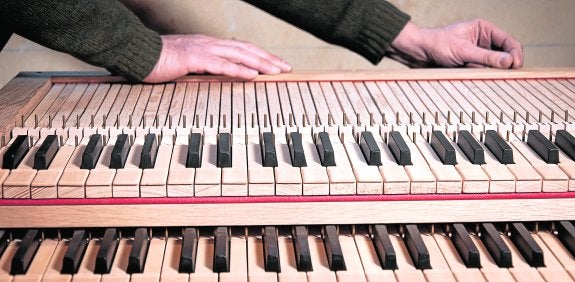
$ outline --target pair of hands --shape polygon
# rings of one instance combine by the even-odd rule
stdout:
[[[469,67],[520,68],[523,64],[523,54],[521,44],[507,33],[489,22],[481,19],[476,19],[439,28],[431,29],[421,28],[410,22],[402,29],[385,55],[411,67]],[[163,45],[159,60],[153,70],[143,81],[152,83],[172,80],[190,73],[208,73],[229,76],[249,80],[254,78],[259,74],[277,74],[291,71],[291,66],[280,58],[264,50],[249,43],[233,40],[224,40],[202,35],[166,35],[161,37]]]

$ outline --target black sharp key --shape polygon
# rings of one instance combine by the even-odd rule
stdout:
[[[264,132],[262,138],[262,156],[263,166],[266,167],[276,167],[278,166],[277,155],[275,146],[274,141],[275,143],[275,137],[273,133],[271,132]]]
[[[295,257],[298,271],[313,271],[313,267],[311,259],[311,255],[309,247],[308,238],[308,232],[305,226],[295,226],[292,232],[292,236],[293,240]]]
[[[478,250],[471,238],[464,225],[462,224],[452,224],[452,234],[451,238],[452,242],[465,265],[469,268],[477,268],[481,267],[480,260],[480,255]]]
[[[218,273],[223,272],[230,272],[230,236],[227,227],[217,227],[214,233],[215,241],[213,263],[213,271]]]
[[[39,148],[34,156],[34,163],[33,168],[39,170],[43,170],[47,169],[55,156],[59,148],[59,143],[57,135],[48,135],[43,142]]]
[[[468,130],[460,130],[458,134],[458,138],[457,143],[459,147],[464,153],[471,163],[480,165],[485,163],[484,149]]]
[[[91,135],[88,143],[84,150],[82,156],[81,169],[94,169],[96,165],[101,153],[103,149],[102,135],[98,134]]]
[[[100,248],[97,254],[95,265],[94,273],[99,274],[105,274],[109,273],[118,247],[118,239],[117,230],[114,228],[107,228],[100,245]]]
[[[9,241],[9,236],[8,232],[4,231],[5,230],[0,230],[0,258],[8,245]]]
[[[144,267],[149,245],[149,239],[148,232],[146,228],[136,228],[134,239],[132,243],[132,248],[130,252],[127,269],[127,273],[131,274],[136,273],[141,273],[144,271]]]
[[[193,273],[195,270],[195,266],[197,254],[198,237],[198,233],[197,229],[193,228],[187,228],[183,230],[182,239],[182,247],[180,256],[178,272],[181,273]]]
[[[556,133],[555,140],[555,144],[568,156],[573,160],[575,160],[575,137],[571,134],[565,130],[557,130]]]
[[[544,261],[543,251],[537,243],[532,237],[530,233],[525,226],[521,223],[514,223],[510,225],[510,238],[516,247],[520,252],[529,265],[533,267],[541,267],[545,266]]]
[[[201,133],[191,133],[189,137],[189,142],[187,154],[186,167],[189,168],[197,168],[201,167],[202,153],[202,148],[203,142]]]
[[[316,146],[318,151],[322,166],[326,167],[330,166],[334,166],[336,165],[335,161],[334,150],[328,134],[327,132],[320,132],[317,137]]]
[[[268,227],[264,227],[263,233],[264,259],[264,268],[266,272],[281,272],[278,244],[278,238],[277,231],[276,227],[270,226],[266,226]]]
[[[372,241],[380,263],[381,267],[384,269],[392,270],[397,269],[397,265],[396,254],[393,248],[387,229],[384,225],[374,225],[372,229]]]
[[[527,139],[527,143],[546,163],[551,164],[559,164],[559,148],[543,135],[540,131],[536,130],[529,130]]]
[[[338,236],[338,231],[336,226],[332,225],[328,225],[324,227],[323,240],[324,246],[328,260],[329,268],[333,271],[339,271],[346,270],[346,267],[341,247]]]
[[[509,248],[505,243],[501,237],[499,232],[492,223],[483,223],[481,226],[481,240],[489,252],[491,256],[495,262],[499,267],[506,268],[512,267],[512,257],[511,252]]]
[[[513,151],[510,145],[494,130],[488,130],[485,132],[484,143],[485,145],[497,159],[500,163],[505,164],[514,164],[513,157]]]
[[[76,230],[73,234],[71,241],[69,243],[68,248],[64,256],[62,265],[61,274],[73,274],[77,273],[80,263],[85,252],[88,244],[88,238],[86,230]]]
[[[457,164],[455,150],[451,143],[444,134],[440,131],[434,130],[431,135],[431,139],[430,142],[431,146],[440,159],[444,165],[453,165]]]
[[[403,166],[408,165],[412,165],[411,156],[410,150],[402,136],[400,132],[396,131],[391,131],[388,135],[388,145],[391,152],[395,159],[398,164]]]
[[[37,230],[28,230],[25,235],[12,259],[10,273],[12,275],[25,274],[33,259],[41,243],[40,238],[40,232]]]
[[[382,164],[381,159],[381,152],[371,132],[367,131],[363,131],[360,135],[360,147],[368,165],[373,166],[379,166]]]
[[[293,167],[305,167],[308,165],[307,164],[302,143],[302,137],[301,133],[295,132],[291,132],[289,137],[290,145],[290,153]]]
[[[129,139],[127,134],[119,134],[111,154],[110,168],[115,169],[120,169],[124,168],[127,157],[131,146],[130,145]]]
[[[155,134],[146,134],[144,138],[144,144],[142,148],[140,162],[139,167],[142,169],[149,169],[154,168],[158,150],[158,142]]]
[[[30,147],[28,136],[24,135],[18,135],[10,146],[5,152],[3,158],[3,162],[2,169],[15,169],[20,163],[28,151],[29,151]]]
[[[411,225],[405,225],[404,232],[404,237],[403,239],[414,265],[418,269],[431,269],[430,258],[429,252],[424,243],[420,233],[418,229],[417,225],[409,224]]]
[[[221,133],[218,135],[217,150],[217,167],[223,168],[226,167],[232,167],[232,148],[231,133]]]
[[[566,221],[562,221],[558,223],[557,224],[557,236],[558,238],[564,246],[572,255],[573,256],[575,256],[575,228],[570,222]]]

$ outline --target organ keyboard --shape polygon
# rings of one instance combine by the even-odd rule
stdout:
[[[519,223],[500,225],[490,223],[434,225],[371,225],[292,227],[234,227],[166,229],[156,228],[118,229],[114,228],[69,230],[64,228],[58,234],[52,230],[30,230],[14,231],[10,243],[3,238],[0,256],[0,280],[5,281],[202,281],[343,281],[462,281],[571,281],[575,274],[574,243],[575,229],[570,222],[563,221],[550,225],[544,225],[535,233],[530,233],[529,226]]]
[[[575,89],[572,71],[536,71],[504,72],[475,70],[453,72],[361,73],[270,76],[247,82],[218,77],[187,77],[172,83],[153,85],[129,84],[116,77],[20,75],[3,88],[1,168],[0,172],[2,227],[138,226],[145,218],[158,226],[213,225],[307,224],[340,223],[345,224],[378,223],[545,220],[568,220],[573,218],[575,180],[573,106]],[[345,217],[331,217],[334,205]],[[25,214],[33,215],[25,223],[19,219]],[[59,217],[61,209],[69,211],[65,219]],[[470,207],[491,211],[479,213]],[[236,214],[248,215],[238,220]]]
[[[383,278],[402,280],[574,280],[575,229],[570,221],[575,218],[575,116],[575,71],[569,70],[519,71],[466,70],[425,70],[388,73],[291,74],[259,77],[254,81],[238,81],[223,77],[189,76],[171,83],[153,85],[131,84],[117,77],[21,74],[0,90],[0,146],[0,280],[40,279],[87,280],[230,280],[371,280]]]

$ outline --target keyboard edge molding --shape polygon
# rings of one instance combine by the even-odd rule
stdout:
[[[132,226],[230,226],[277,225],[353,224],[390,223],[440,223],[463,222],[499,222],[569,220],[575,217],[575,198],[549,199],[476,200],[460,201],[394,201],[382,202],[378,201],[362,202],[317,202],[312,205],[304,203],[278,203],[176,204],[113,205],[37,206],[0,206],[0,228],[34,228]],[[235,215],[242,214],[241,218]]]

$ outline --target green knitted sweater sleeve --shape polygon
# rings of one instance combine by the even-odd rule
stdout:
[[[162,43],[159,34],[145,27],[137,17],[117,0],[2,0],[0,4],[0,23],[2,30],[7,28],[13,32],[40,44],[58,51],[65,52],[91,64],[104,67],[114,73],[119,74],[133,80],[139,81],[146,77],[152,70],[160,55]]]
[[[393,40],[399,33],[410,19],[410,17],[385,0],[292,0],[288,1],[268,0],[243,0],[308,32],[325,41],[345,47],[361,55],[374,64],[379,63]]]

